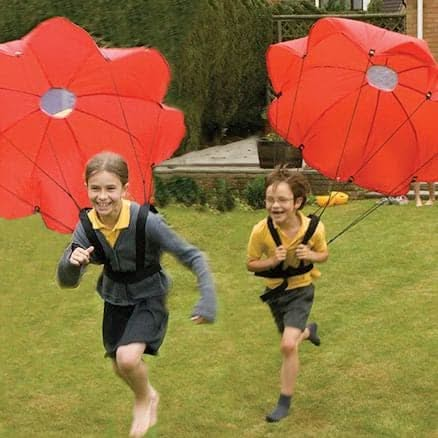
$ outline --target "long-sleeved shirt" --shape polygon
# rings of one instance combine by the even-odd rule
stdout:
[[[206,258],[200,250],[177,235],[165,222],[159,214],[154,214],[150,212],[148,216],[145,229],[146,237],[145,266],[160,263],[160,259],[163,252],[167,252],[173,255],[196,275],[201,297],[191,315],[199,315],[212,322],[216,315],[216,298],[214,282]],[[162,270],[136,283],[123,283],[115,282],[102,272],[97,284],[97,291],[104,300],[116,305],[132,305],[148,297],[166,294],[170,284],[170,277]],[[95,231],[113,271],[134,271],[136,267],[136,252],[135,231],[139,207],[137,203],[132,202],[130,206],[130,217],[129,226],[121,231],[113,247],[109,244],[100,230]],[[80,221],[74,232],[71,244],[66,249],[58,264],[57,275],[58,282],[61,287],[70,288],[77,287],[87,266],[75,266],[69,262],[73,247],[79,246],[85,249],[91,246]],[[91,253],[91,263],[100,263]]]

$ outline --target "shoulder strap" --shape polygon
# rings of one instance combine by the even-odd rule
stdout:
[[[301,260],[298,267],[294,268],[289,266],[285,269],[282,268],[280,263],[276,268],[265,271],[255,273],[255,275],[267,278],[285,278],[296,275],[300,275],[309,271],[313,268],[313,264],[305,265],[304,261]],[[317,215],[309,214],[310,221],[302,240],[302,244],[307,244],[310,239],[314,234],[320,219]],[[281,246],[281,239],[272,221],[271,217],[268,217],[267,222],[269,230],[274,241],[277,246]]]
[[[276,246],[280,246],[282,244],[281,239],[278,232],[275,227],[273,223],[272,218],[269,216],[267,220],[267,222],[268,228],[273,239],[276,245]]]
[[[320,219],[319,220],[319,216],[312,214],[311,213],[308,217],[310,218],[310,222],[306,231],[303,237],[302,242],[303,244],[307,244],[310,239],[313,235],[314,234]]]
[[[100,260],[105,263],[107,259],[102,245],[98,238],[96,233],[89,218],[88,213],[90,210],[89,208],[85,208],[80,210],[79,217],[85,233],[87,238],[92,246],[94,247],[94,255]]]
[[[310,218],[310,222],[303,237],[302,242],[303,244],[307,244],[310,239],[313,235],[316,229],[319,222],[319,217],[311,213],[308,217]],[[273,239],[276,245],[279,246],[282,244],[279,234],[274,225],[271,217],[269,215],[267,222],[268,228]]]
[[[143,204],[145,205],[141,205],[138,214],[136,224],[136,268],[138,272],[144,268],[145,253],[146,243],[146,232],[145,228],[149,210],[153,211],[151,207],[147,204]]]

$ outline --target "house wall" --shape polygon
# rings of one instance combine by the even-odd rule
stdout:
[[[438,61],[438,0],[423,0],[423,39],[426,40],[436,60]],[[417,0],[407,0],[407,7],[406,11],[407,15],[407,33],[413,36],[417,36]]]

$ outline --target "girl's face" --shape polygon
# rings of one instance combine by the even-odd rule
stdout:
[[[88,180],[87,187],[88,196],[92,205],[102,222],[106,224],[114,225],[118,218],[122,207],[122,198],[125,196],[128,184],[123,185],[120,179],[116,174],[106,171],[99,171],[91,176]]]
[[[267,210],[273,221],[277,224],[283,224],[295,215],[302,202],[302,198],[293,199],[295,198],[289,186],[286,182],[281,182],[276,185],[267,186],[265,202]]]

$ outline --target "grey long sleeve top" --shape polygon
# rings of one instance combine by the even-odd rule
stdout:
[[[162,253],[167,252],[173,255],[196,275],[201,297],[191,315],[199,315],[210,321],[214,321],[216,314],[216,298],[214,282],[206,259],[200,250],[177,235],[165,222],[159,214],[149,213],[145,227],[146,237],[145,266],[160,262]],[[107,277],[103,271],[97,283],[97,291],[104,300],[116,305],[133,305],[143,299],[154,296],[166,294],[170,284],[170,277],[162,270],[138,282],[129,284],[116,282]],[[127,229],[122,230],[113,248],[108,243],[103,235],[99,230],[95,230],[113,270],[118,271],[130,271],[135,270],[136,262],[136,254],[135,231],[139,207],[137,203],[131,202],[130,213],[130,223]],[[69,261],[74,245],[84,248],[91,246],[87,238],[82,224],[79,222],[74,232],[71,244],[66,249],[58,264],[57,273],[57,279],[60,286],[64,288],[73,288],[78,286],[86,267],[73,265]],[[98,263],[98,262],[91,253],[91,263]]]

